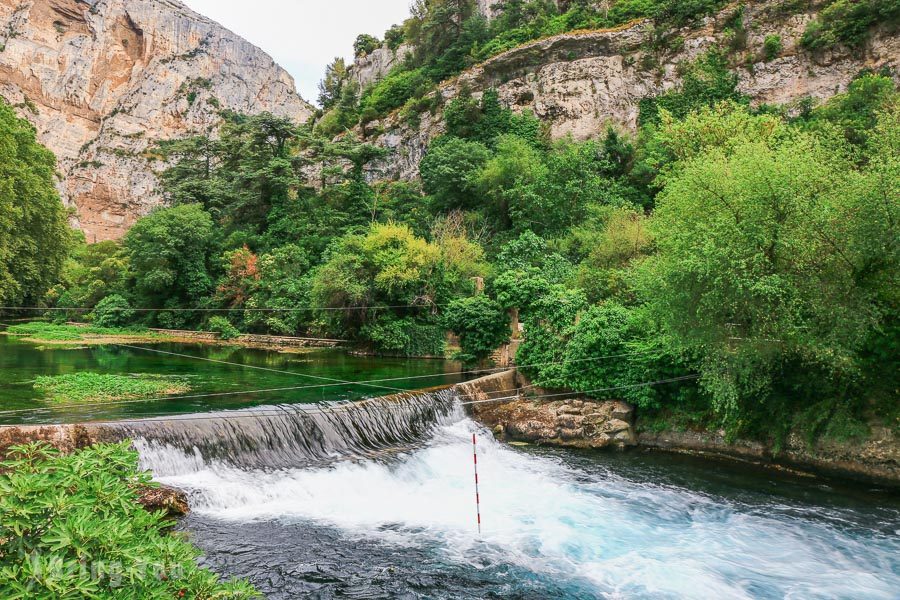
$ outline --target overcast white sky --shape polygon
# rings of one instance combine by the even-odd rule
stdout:
[[[295,77],[300,94],[309,102],[315,102],[318,94],[317,86],[327,64],[338,55],[351,60],[353,53],[352,46],[357,34],[368,33],[381,38],[385,30],[408,17],[410,0],[183,0],[190,8],[218,22],[264,50]]]

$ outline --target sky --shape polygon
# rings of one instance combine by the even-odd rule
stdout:
[[[318,93],[317,87],[327,65],[338,55],[351,61],[353,54],[353,43],[359,33],[369,33],[380,38],[391,25],[402,22],[409,16],[409,0],[181,0],[192,9],[218,22],[267,52],[295,78],[299,92],[306,100],[315,103]]]

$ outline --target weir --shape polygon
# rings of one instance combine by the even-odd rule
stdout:
[[[0,427],[0,455],[9,445],[31,441],[45,441],[66,452],[98,442],[109,442],[133,439],[141,455],[142,465],[160,475],[202,468],[213,463],[252,469],[277,469],[309,466],[339,459],[367,458],[385,451],[409,448],[425,439],[437,426],[461,419],[463,414],[456,389],[446,389],[405,393],[354,402],[268,405],[247,409],[162,417],[117,422],[51,426]]]
[[[221,463],[242,468],[271,469],[303,467],[338,459],[370,457],[382,451],[410,447],[423,440],[438,426],[453,419],[454,412],[461,411],[453,391],[447,390],[409,394],[335,404],[263,406],[239,411],[193,415],[184,418],[144,420],[117,426],[123,438],[134,439],[144,466],[160,476],[185,469],[185,462],[172,453],[176,449],[199,468],[212,463]]]

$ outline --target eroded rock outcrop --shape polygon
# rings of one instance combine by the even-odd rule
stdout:
[[[492,429],[498,438],[508,441],[519,441],[542,445],[581,448],[623,448],[627,447],[737,460],[775,468],[864,481],[896,487],[900,486],[900,442],[893,427],[873,423],[869,436],[863,440],[820,439],[811,444],[796,433],[789,435],[782,446],[772,440],[729,439],[722,430],[642,430],[640,418],[636,418],[633,408],[624,402],[557,398],[529,399],[528,394],[544,395],[514,369],[456,385],[456,389],[472,417]]]
[[[508,371],[457,386],[466,402],[477,402],[500,398],[504,400],[469,405],[473,417],[492,429],[500,439],[546,445],[581,448],[622,448],[635,445],[634,409],[626,403],[619,401],[601,401],[572,398],[562,398],[550,401],[529,399],[527,395],[514,392],[526,385],[516,371]]]
[[[350,76],[357,85],[358,89],[362,90],[384,78],[392,68],[402,62],[412,50],[411,46],[402,44],[394,50],[386,44],[366,55],[356,57],[354,63],[350,69]]]
[[[601,135],[609,123],[632,131],[636,129],[640,99],[673,89],[681,81],[680,66],[713,48],[728,49],[735,34],[726,25],[734,16],[737,5],[732,5],[700,24],[677,32],[668,46],[661,49],[655,41],[653,24],[646,20],[611,30],[563,34],[530,43],[498,55],[441,85],[438,91],[446,103],[468,87],[476,98],[486,89],[496,88],[503,103],[518,111],[530,110],[549,126],[552,137],[586,139]],[[845,90],[852,78],[865,69],[890,70],[900,80],[900,37],[876,30],[866,49],[855,53],[847,50],[811,54],[800,49],[799,42],[808,22],[816,16],[820,2],[801,12],[785,12],[783,1],[771,0],[743,5],[744,47],[732,53],[741,91],[751,97],[756,104],[791,104],[807,98],[820,101]],[[439,111],[422,115],[418,123],[406,122],[398,112],[366,126],[369,139],[390,151],[386,158],[370,166],[370,179],[412,179],[418,176],[418,165],[432,139],[445,131]],[[764,39],[771,34],[782,38],[781,54],[768,61],[763,50]]]
[[[137,218],[161,202],[155,170],[161,167],[152,149],[156,140],[177,138],[217,126],[221,109],[250,113],[267,111],[302,122],[309,118],[313,109],[297,94],[293,79],[260,49],[175,0],[0,0],[0,94],[37,128],[38,139],[57,154],[62,179],[59,187],[65,202],[77,210],[76,220],[90,241],[119,238]]]

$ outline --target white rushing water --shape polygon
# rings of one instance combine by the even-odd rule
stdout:
[[[896,536],[840,527],[830,520],[812,518],[793,508],[773,504],[750,506],[684,489],[630,480],[601,469],[584,469],[551,457],[539,456],[500,444],[469,419],[439,426],[432,440],[419,449],[382,460],[337,462],[327,467],[271,471],[245,470],[223,464],[211,464],[171,447],[139,442],[143,462],[164,483],[191,491],[193,511],[228,523],[275,519],[290,522],[312,522],[397,545],[425,545],[437,548],[447,562],[475,566],[504,561],[545,576],[590,583],[598,597],[731,598],[844,598],[893,599],[900,597],[900,545]],[[476,531],[471,432],[478,431],[483,534]]]

